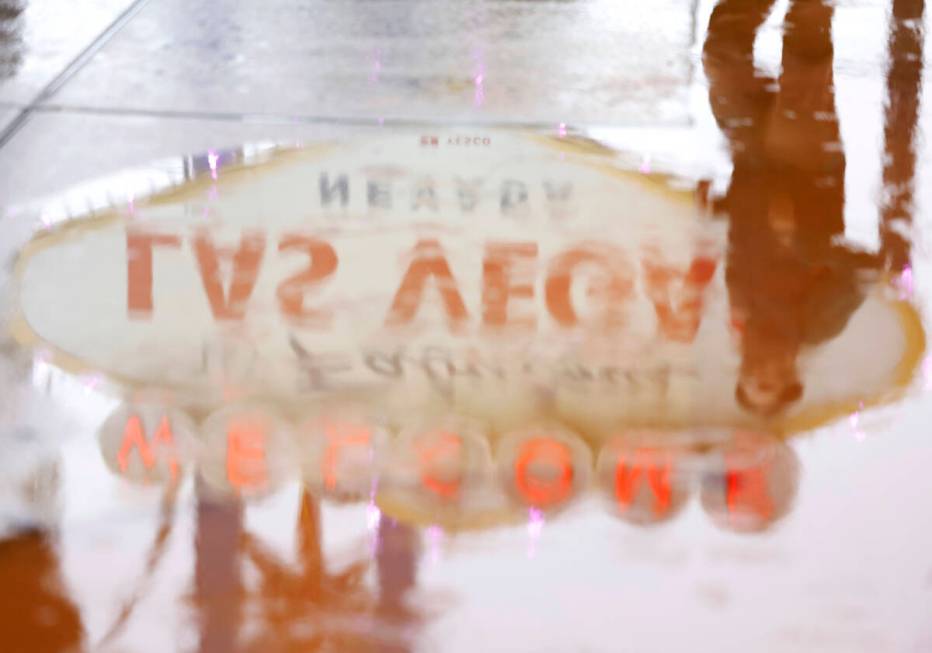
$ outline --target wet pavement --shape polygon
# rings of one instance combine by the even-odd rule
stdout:
[[[79,6],[66,0],[47,0],[43,2],[29,2],[25,0],[4,0],[0,5],[0,32],[4,37],[0,52],[0,78],[3,82],[3,101],[26,104],[34,101],[62,75],[133,3],[129,0],[91,0]]]
[[[924,57],[928,51],[923,0],[752,2],[601,2],[233,2],[0,0],[0,326],[0,651],[745,651],[932,652],[932,450],[928,324],[930,165]]]

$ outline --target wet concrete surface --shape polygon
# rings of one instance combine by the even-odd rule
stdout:
[[[656,1],[649,12],[640,12],[635,2],[556,2],[543,7],[521,2],[487,3],[449,2],[436,7],[417,2],[295,2],[285,0],[254,7],[235,2],[203,4],[162,0],[150,3],[55,100],[68,105],[259,114],[276,113],[305,116],[464,120],[471,119],[553,123],[571,114],[576,120],[601,123],[641,120],[649,112],[657,119],[681,119],[682,90],[692,71],[688,48],[694,36],[688,2]],[[636,77],[617,75],[618,67],[639,71]]]
[[[79,5],[61,0],[45,0],[41,2],[30,2],[26,0],[4,0],[0,5],[0,34],[4,38],[0,50],[0,86],[3,100],[25,103],[32,102],[111,26],[132,3],[128,0],[90,0]]]
[[[0,340],[0,649],[12,651],[917,651],[932,650],[932,476],[930,369],[925,347],[930,292],[928,94],[924,81],[928,15],[922,2],[776,2],[661,2],[647,15],[634,2],[283,2],[268,3],[94,2],[76,19],[72,3],[0,1],[0,180],[3,336]]]
[[[14,118],[17,115],[18,111],[16,108],[10,108],[0,107],[0,126],[4,127],[10,123]]]
[[[99,115],[65,111],[37,113],[0,154],[6,173],[0,181],[0,191],[8,200],[7,208],[54,194],[62,189],[116,172],[126,167],[138,167],[154,160],[175,156],[182,152],[203,152],[213,148],[219,149],[233,143],[269,140],[289,142],[322,139],[364,133],[366,128],[327,124],[323,125],[267,122],[216,121],[203,117],[165,119],[146,114]]]

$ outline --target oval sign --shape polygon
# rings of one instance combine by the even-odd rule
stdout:
[[[104,372],[128,385],[167,388],[209,410],[228,398],[294,404],[323,396],[361,397],[391,418],[452,412],[483,418],[501,433],[542,418],[564,422],[586,436],[607,437],[622,426],[669,427],[758,424],[762,419],[736,398],[741,338],[725,281],[727,226],[698,208],[690,191],[676,190],[666,178],[618,168],[618,158],[585,142],[488,130],[465,146],[451,133],[400,133],[358,143],[273,150],[259,162],[244,163],[210,155],[202,172],[170,190],[41,232],[21,251],[15,268],[20,312],[16,332],[23,342],[52,349],[60,366]],[[819,424],[858,406],[882,400],[912,378],[925,343],[917,312],[876,282],[838,335],[804,352],[799,401],[766,423],[771,430],[793,431]]]

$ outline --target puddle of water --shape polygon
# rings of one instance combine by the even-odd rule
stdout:
[[[467,127],[382,128],[376,135],[295,146],[256,144],[166,162],[78,188],[5,229],[15,263],[5,275],[0,491],[0,577],[8,585],[3,622],[11,642],[37,650],[472,650],[475,633],[495,633],[487,650],[615,649],[617,611],[633,618],[630,642],[663,642],[663,651],[685,648],[686,634],[658,631],[656,614],[677,614],[718,643],[724,631],[706,626],[705,616],[736,612],[735,641],[771,651],[813,644],[848,651],[856,640],[894,651],[927,638],[915,607],[925,585],[903,590],[904,578],[926,579],[931,524],[909,525],[883,490],[922,505],[929,448],[916,438],[923,409],[925,260],[913,237],[922,222],[916,180],[922,32],[915,14],[923,3],[897,1],[891,25],[875,247],[847,239],[846,202],[852,196],[835,86],[828,6],[799,2],[788,9],[779,76],[771,79],[753,67],[754,34],[766,16],[729,2],[714,10],[703,48],[711,109],[732,167],[724,180],[696,175],[697,152],[661,156],[561,122],[548,133]],[[872,554],[896,550],[900,561],[885,573],[874,571]]]

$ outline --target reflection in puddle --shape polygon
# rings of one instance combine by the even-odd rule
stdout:
[[[565,507],[591,490],[602,494],[609,502],[611,512],[634,524],[648,524],[673,518],[696,487],[702,486],[703,501],[717,524],[727,527],[742,521],[741,510],[757,514],[756,526],[765,527],[784,515],[796,491],[796,455],[780,438],[752,431],[684,433],[629,431],[605,442],[596,453],[577,434],[550,427],[527,429],[498,436],[467,424],[458,428],[454,419],[441,426],[415,429],[394,438],[369,439],[379,429],[355,419],[347,424],[328,419],[330,434],[355,437],[307,439],[306,431],[292,430],[277,417],[251,412],[249,422],[227,418],[225,437],[210,437],[190,430],[190,417],[165,413],[152,433],[142,434],[139,412],[128,406],[119,408],[100,431],[101,452],[110,469],[134,484],[176,484],[178,466],[205,476],[205,470],[226,460],[226,482],[209,486],[215,497],[236,498],[282,486],[298,477],[324,497],[339,502],[368,502],[371,488],[382,513],[423,526],[440,525],[453,530],[487,528],[495,510],[501,523],[520,523],[529,510],[542,515]],[[325,450],[308,461],[295,460],[291,454],[306,440]],[[186,438],[179,446],[172,440],[173,420],[179,420]],[[120,420],[125,420],[122,441],[113,437]],[[279,436],[273,441],[265,437],[272,422]],[[217,418],[212,415],[203,428],[217,428]],[[297,442],[286,442],[283,433],[290,432]],[[281,461],[274,469],[268,460]],[[152,404],[141,409],[152,414]]]
[[[726,0],[713,11],[703,51],[710,103],[735,165],[725,193],[709,194],[712,184],[660,174],[650,157],[615,152],[560,126],[556,137],[485,129],[426,128],[336,144],[215,151],[158,173],[161,190],[147,198],[128,188],[132,202],[72,220],[54,220],[19,249],[11,342],[3,366],[34,353],[36,390],[8,374],[25,399],[4,404],[4,426],[25,420],[29,393],[66,397],[80,385],[84,419],[76,443],[40,448],[52,426],[10,429],[10,465],[4,472],[0,583],[18,589],[4,598],[10,641],[49,651],[114,649],[152,629],[153,602],[170,602],[181,648],[203,651],[407,651],[422,647],[422,635],[459,606],[427,592],[421,580],[453,559],[494,560],[503,548],[478,553],[457,548],[520,534],[524,558],[538,563],[546,536],[598,518],[628,530],[578,532],[650,535],[685,524],[730,535],[772,533],[790,522],[803,471],[793,439],[848,417],[856,430],[872,407],[892,403],[910,389],[925,351],[925,333],[914,298],[913,221],[923,2],[895,0],[891,28],[879,250],[867,251],[845,241],[846,162],[834,93],[831,3],[790,2],[779,79],[754,68],[754,38],[770,7]],[[68,578],[66,554],[90,560],[101,545],[86,534],[121,517],[126,544],[144,550],[128,580],[102,566],[98,591]],[[75,521],[58,469],[70,465],[77,471],[94,523]],[[484,64],[477,58],[475,104],[483,103]],[[138,513],[154,522],[154,534],[138,529]]]
[[[709,96],[716,119],[728,139],[734,167],[728,193],[715,201],[715,208],[729,218],[729,253],[726,273],[733,321],[742,334],[742,360],[736,392],[742,406],[764,414],[775,413],[800,400],[805,390],[798,363],[802,351],[837,337],[845,328],[876,278],[894,262],[901,270],[909,263],[902,239],[884,238],[879,253],[866,253],[838,243],[844,236],[845,160],[835,105],[831,35],[832,5],[819,3],[794,2],[786,18],[783,48],[783,68],[777,81],[755,69],[752,48],[756,31],[767,13],[754,14],[736,3],[723,2],[713,12],[704,51],[705,68],[710,82]],[[889,221],[901,219],[895,211],[884,213]],[[882,231],[893,234],[896,226],[887,222]]]

